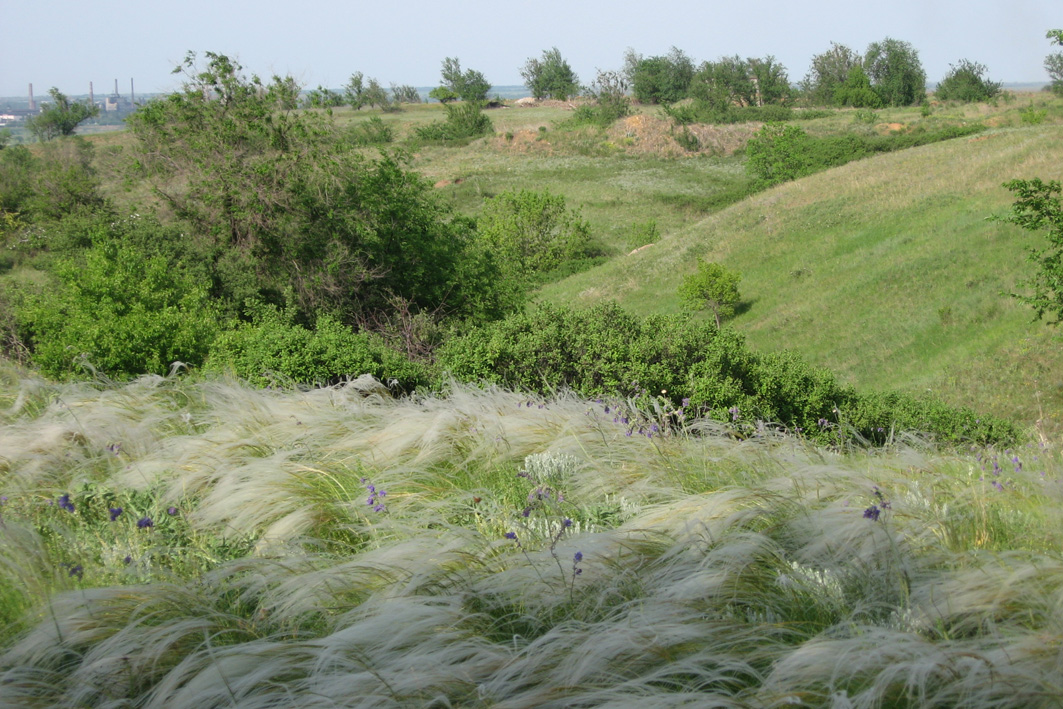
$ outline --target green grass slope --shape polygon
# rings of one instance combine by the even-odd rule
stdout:
[[[1039,243],[1036,236],[987,218],[1006,213],[1013,199],[1001,183],[1013,178],[1063,179],[1063,128],[1056,125],[1005,129],[864,160],[771,189],[662,238],[657,245],[543,288],[542,300],[586,305],[613,298],[635,313],[672,312],[681,307],[675,292],[685,274],[694,273],[696,258],[719,261],[743,273],[741,289],[745,301],[733,323],[760,350],[790,349],[861,387],[933,390],[952,402],[1016,418],[1031,425],[1044,416],[1057,424],[1063,414],[1063,349],[1055,330],[1033,320],[1031,311],[1000,293],[1014,289],[1030,268],[1023,248]]]

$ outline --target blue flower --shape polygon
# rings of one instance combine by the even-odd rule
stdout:
[[[115,508],[109,508],[110,521],[113,522],[123,513],[123,510],[120,506]]]
[[[75,507],[70,500],[69,494],[63,494],[58,500],[58,506],[63,509],[69,512],[75,512]]]
[[[507,539],[516,541],[517,540],[517,536],[515,532],[511,531],[506,533],[505,533],[504,537]]]
[[[73,566],[69,570],[68,574],[71,578],[76,576],[79,580],[83,578],[83,569],[82,565],[78,564]]]
[[[878,521],[881,513],[880,509],[877,505],[873,505],[866,509],[863,514],[863,517],[869,519],[873,521]]]
[[[137,527],[141,529],[150,528],[154,526],[153,520],[149,517],[145,516],[138,520]]]

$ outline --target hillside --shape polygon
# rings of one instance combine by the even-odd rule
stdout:
[[[953,402],[1016,417],[1031,426],[1044,412],[1058,424],[1063,413],[1063,350],[1056,330],[1032,320],[1032,311],[1004,295],[1026,274],[1025,246],[1037,243],[1033,236],[988,218],[1006,213],[1013,199],[1001,183],[1020,177],[1063,178],[1063,128],[1057,125],[992,130],[983,134],[863,160],[772,189],[664,236],[656,245],[542,289],[543,301],[589,304],[612,298],[637,313],[670,312],[679,308],[675,290],[698,258],[719,261],[742,272],[743,306],[732,324],[762,350],[790,348],[855,384],[878,388],[931,389]]]

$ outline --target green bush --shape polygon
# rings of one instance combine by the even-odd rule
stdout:
[[[713,124],[717,125],[753,122],[782,122],[804,117],[789,106],[775,104],[756,106],[719,105],[705,100],[694,100],[677,105],[662,106],[662,111],[679,125],[702,124]]]
[[[737,431],[755,430],[757,421],[777,424],[821,442],[838,443],[855,438],[883,444],[895,430],[918,430],[951,442],[1007,443],[1018,435],[1009,423],[947,406],[930,399],[917,399],[900,394],[860,395],[850,387],[840,384],[829,370],[813,367],[791,352],[759,354],[749,350],[739,333],[680,316],[653,316],[643,319],[628,314],[614,303],[581,311],[545,306],[470,331],[445,343],[438,353],[438,370],[461,381],[484,382],[545,394],[566,388],[588,397],[630,397],[708,415],[735,425]]]
[[[394,131],[377,116],[373,116],[367,120],[354,124],[348,129],[347,136],[351,143],[358,146],[380,145],[394,142]]]
[[[49,376],[62,378],[85,373],[85,367],[116,378],[148,373],[166,374],[174,361],[195,365],[202,363],[218,330],[216,311],[201,280],[163,255],[151,254],[133,245],[111,240],[93,245],[81,253],[57,259],[53,272],[57,282],[41,289],[14,293],[15,313],[20,336],[32,352],[32,360]]]
[[[281,384],[334,384],[346,378],[369,374],[386,383],[393,383],[403,390],[409,391],[428,382],[424,368],[384,345],[379,338],[367,334],[354,332],[328,315],[320,315],[313,330],[294,324],[292,312],[281,313],[269,306],[257,306],[252,321],[220,335],[212,347],[206,369],[216,371],[228,371],[249,382],[261,386]]]
[[[564,196],[544,192],[522,190],[518,192],[505,192],[488,200],[477,222],[478,239],[495,254],[499,266],[508,277],[523,281],[557,268],[566,262],[591,255],[589,225],[582,218],[578,210],[568,210]]]
[[[493,129],[493,125],[489,117],[483,113],[481,106],[475,101],[458,105],[446,104],[447,118],[443,121],[435,121],[426,125],[415,128],[415,133],[418,138],[424,141],[451,143],[452,142],[466,142],[474,138],[491,133]]]
[[[794,125],[766,124],[750,140],[746,147],[748,173],[763,184],[772,185],[877,154],[910,148],[974,134],[983,131],[984,127],[977,124],[945,127],[937,130],[917,130],[907,133],[884,136],[849,133],[835,136],[812,137]]]
[[[957,65],[950,65],[950,70],[943,80],[939,83],[935,91],[936,97],[941,100],[954,100],[964,102],[979,102],[988,101],[1000,93],[1002,86],[1000,82],[989,81],[985,76],[987,69],[984,65],[964,59]]]

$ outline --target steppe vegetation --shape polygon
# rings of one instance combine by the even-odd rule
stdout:
[[[446,57],[434,103],[356,72],[343,90],[301,90],[289,77],[259,80],[223,54],[187,57],[185,89],[139,109],[124,132],[0,148],[0,331],[6,359],[0,367],[0,699],[15,706],[899,706],[1048,707],[1063,704],[1063,517],[1063,391],[1059,334],[1034,316],[1059,319],[1063,98],[1004,91],[976,61],[959,60],[938,96],[928,96],[915,48],[889,37],[861,53],[834,44],[795,86],[775,58],[724,57],[698,65],[681,50],[648,59],[633,51],[583,89],[556,47],[522,67],[539,100],[523,108],[485,95],[485,75]]]

